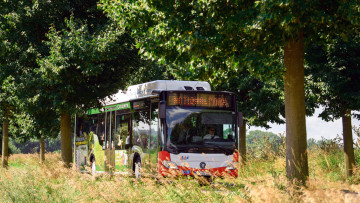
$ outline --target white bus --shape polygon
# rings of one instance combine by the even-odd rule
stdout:
[[[159,80],[131,86],[125,91],[120,91],[107,100],[102,108],[90,109],[86,116],[76,118],[75,139],[75,161],[78,168],[93,162],[93,170],[99,172],[124,173],[134,174],[138,177],[142,173],[156,173],[164,176],[179,175],[222,176],[226,174],[237,177],[237,164],[239,160],[238,147],[238,125],[242,120],[241,113],[237,112],[235,95],[230,92],[211,91],[209,83],[196,81],[180,81]]]

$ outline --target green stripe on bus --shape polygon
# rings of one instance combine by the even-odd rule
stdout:
[[[106,106],[99,109],[100,108],[96,108],[88,110],[88,115],[101,113],[106,112],[112,111],[125,109],[129,109],[130,107],[130,102],[128,102],[124,103],[118,104]]]

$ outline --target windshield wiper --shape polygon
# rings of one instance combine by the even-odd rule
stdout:
[[[212,143],[207,143],[207,142],[203,144],[207,145],[206,144],[214,146],[225,152],[225,155],[231,155],[233,152],[233,150],[225,148],[219,145]]]
[[[178,149],[176,146],[171,143],[168,143],[170,144],[166,146],[166,149],[169,150],[170,153],[179,154]]]

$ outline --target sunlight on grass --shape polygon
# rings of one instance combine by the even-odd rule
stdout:
[[[40,165],[38,155],[29,154],[25,155],[12,155],[9,160],[9,169],[0,169],[0,194],[3,202],[72,202],[76,201],[85,202],[113,202],[117,201],[136,202],[230,202],[262,202],[305,201],[342,202],[359,198],[360,191],[359,178],[353,178],[351,184],[343,179],[343,168],[338,168],[341,163],[337,153],[326,153],[318,150],[309,152],[310,177],[306,187],[302,188],[300,193],[289,185],[286,178],[285,163],[285,157],[279,157],[269,160],[249,159],[247,165],[241,168],[237,179],[232,178],[216,179],[211,185],[201,185],[195,178],[144,178],[140,180],[130,177],[102,175],[98,174],[94,176],[88,174],[80,173],[73,169],[66,169],[62,167],[61,159],[59,154],[47,154],[45,164]]]

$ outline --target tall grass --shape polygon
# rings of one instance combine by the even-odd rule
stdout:
[[[309,152],[309,160],[310,176],[307,186],[300,189],[300,193],[289,185],[286,178],[285,163],[285,158],[281,156],[267,160],[249,157],[247,165],[239,169],[239,175],[237,179],[228,178],[215,180],[213,184],[202,186],[197,180],[190,178],[180,178],[174,179],[158,177],[154,178],[144,178],[137,180],[132,177],[97,175],[93,176],[85,173],[81,173],[73,169],[64,169],[59,154],[47,154],[45,163],[40,165],[38,155],[12,155],[9,160],[10,165],[8,169],[0,169],[0,194],[1,202],[72,202],[76,201],[82,202],[177,202],[265,202],[303,202],[342,202],[346,201],[353,202],[359,200],[360,188],[358,180],[346,181],[343,176],[342,159],[341,151],[332,153],[317,149]]]

